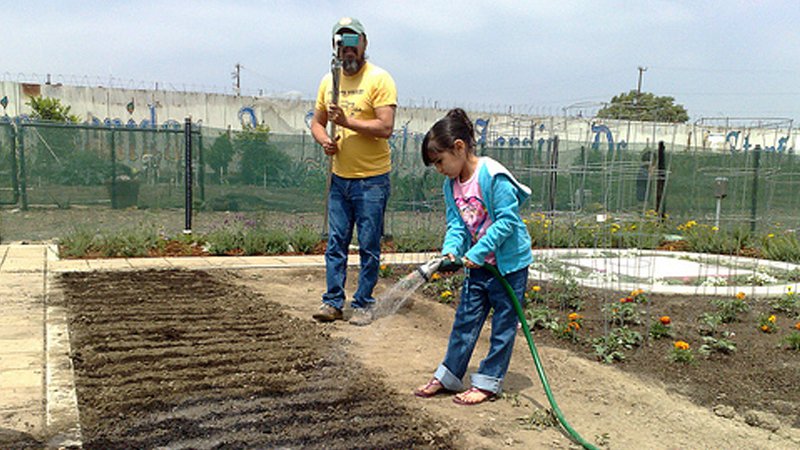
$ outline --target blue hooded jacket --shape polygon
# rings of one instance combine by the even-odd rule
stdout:
[[[445,179],[443,191],[445,195],[447,228],[442,250],[443,255],[451,253],[459,257],[465,257],[477,264],[484,264],[486,255],[493,251],[496,258],[498,270],[503,276],[526,267],[533,262],[530,236],[520,214],[520,207],[530,196],[531,190],[517,180],[502,164],[488,157],[481,157],[483,164],[479,165],[478,182],[480,191],[492,222],[485,234],[473,246],[471,236],[455,202],[453,191],[454,180],[449,178]]]

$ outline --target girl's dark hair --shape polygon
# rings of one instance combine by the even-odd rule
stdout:
[[[426,166],[430,166],[432,162],[430,155],[452,150],[457,139],[464,141],[468,150],[473,153],[475,152],[475,146],[474,127],[472,122],[463,109],[459,108],[454,108],[449,111],[445,117],[436,122],[433,126],[426,134],[422,142],[421,149],[421,153],[423,161]]]

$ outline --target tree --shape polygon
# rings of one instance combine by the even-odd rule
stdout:
[[[47,97],[31,97],[27,104],[32,108],[32,118],[38,120],[43,120],[59,122],[67,122],[76,123],[81,120],[76,114],[70,114],[71,106],[66,105],[62,105],[60,99]]]
[[[639,93],[635,90],[630,91],[613,97],[610,103],[598,112],[597,117],[602,118],[628,120],[680,123],[688,121],[688,113],[682,105],[674,103],[675,98],[668,96],[656,96],[651,93]]]
[[[242,182],[246,184],[261,184],[265,186],[278,185],[282,182],[282,175],[290,167],[291,161],[290,157],[279,150],[269,141],[270,135],[269,126],[260,125],[255,128],[247,128],[235,136],[233,144],[236,153],[240,155],[240,174]]]
[[[235,151],[228,134],[222,134],[214,140],[213,144],[206,154],[205,161],[208,166],[211,167],[217,177],[218,184],[222,184],[228,171],[228,166],[234,157]]]

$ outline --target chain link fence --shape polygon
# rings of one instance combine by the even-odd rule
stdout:
[[[798,227],[798,155],[757,149],[724,153],[693,149],[684,146],[631,144],[623,148],[607,148],[588,141],[548,139],[483,144],[478,153],[498,159],[534,191],[530,202],[525,205],[523,213],[544,212],[554,217],[592,217],[598,214],[636,215],[652,209],[678,220],[717,221],[721,227],[737,225]],[[7,211],[48,211],[51,216],[75,214],[90,226],[102,226],[91,218],[95,215],[115,213],[124,219],[135,211],[149,211],[156,226],[179,230],[185,211],[185,134],[184,127],[134,128],[28,122],[0,122],[0,204]],[[328,162],[309,134],[282,135],[259,129],[240,132],[195,126],[192,133],[193,161],[193,212],[197,229],[208,228],[215,213],[268,214],[274,217],[300,217],[321,229]],[[387,233],[398,233],[413,229],[444,229],[441,175],[423,165],[419,152],[422,135],[401,130],[392,137],[392,194],[387,215]],[[38,239],[43,235],[26,235],[25,221],[6,219],[15,226],[12,231],[7,224],[0,237],[7,239]],[[48,236],[57,238],[63,227]],[[723,196],[714,189],[726,188]],[[43,220],[32,213],[30,220]]]

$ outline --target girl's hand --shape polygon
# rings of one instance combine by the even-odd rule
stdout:
[[[475,263],[468,259],[469,258],[464,257],[462,260],[464,264],[464,266],[468,268],[475,269],[480,268],[481,266]]]

